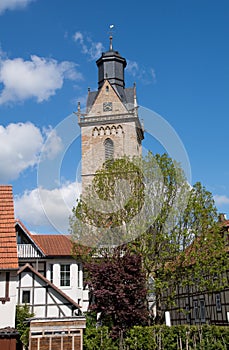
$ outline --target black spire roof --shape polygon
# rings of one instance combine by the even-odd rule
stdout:
[[[125,87],[124,72],[127,63],[126,62],[125,58],[124,58],[120,55],[118,51],[114,51],[113,48],[112,41],[112,37],[110,37],[110,48],[108,52],[102,53],[102,55],[96,62],[96,63],[98,67],[98,86],[99,90],[101,88],[103,84],[105,79],[109,80],[109,81],[111,85],[115,85],[116,87],[120,86],[123,88]]]
[[[118,51],[113,50],[112,40],[112,36],[110,36],[110,46],[108,52],[103,52],[100,58],[96,62],[98,69],[98,91],[89,91],[87,101],[87,112],[89,111],[93,104],[98,94],[100,89],[103,85],[105,80],[108,80],[120,98],[122,102],[126,105],[127,109],[132,109],[134,105],[134,87],[129,88],[125,88],[124,70],[127,64],[126,59],[121,56]]]

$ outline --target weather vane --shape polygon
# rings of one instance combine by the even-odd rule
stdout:
[[[113,32],[114,26],[112,23],[109,27],[110,31],[109,29],[110,38],[109,36],[110,40],[110,51],[113,51],[112,38],[113,40]]]

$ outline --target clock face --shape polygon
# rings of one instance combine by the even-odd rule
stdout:
[[[103,110],[104,112],[111,111],[112,111],[112,102],[104,102],[103,105]]]

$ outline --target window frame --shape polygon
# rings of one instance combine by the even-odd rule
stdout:
[[[186,320],[189,324],[191,321],[191,319],[190,308],[188,304],[187,303],[185,308],[186,314]]]
[[[22,290],[22,297],[21,301],[22,299],[22,304],[30,304],[31,298],[31,290],[25,289],[27,290]],[[25,298],[26,294],[28,298],[27,297],[27,301],[26,302]]]
[[[71,264],[60,264],[60,286],[63,287],[70,287],[71,285]]]
[[[114,143],[112,139],[110,138],[106,138],[104,142],[105,154],[105,161],[110,160],[114,158]]]
[[[206,321],[206,312],[205,301],[204,299],[200,299],[199,302],[199,306],[200,310],[199,315],[200,313],[200,319],[201,323],[205,323]]]
[[[220,293],[216,293],[215,296],[216,311],[218,312],[222,312],[222,306],[221,299],[221,295]]]
[[[199,313],[199,309],[198,300],[194,300],[193,303],[194,318],[195,322],[199,322],[200,317]]]
[[[54,264],[50,264],[50,282],[53,283],[53,270]]]

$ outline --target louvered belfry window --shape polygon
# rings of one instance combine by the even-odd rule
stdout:
[[[114,145],[113,141],[109,138],[107,138],[104,143],[105,149],[105,161],[109,159],[112,159],[114,155]]]

